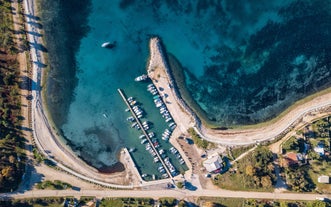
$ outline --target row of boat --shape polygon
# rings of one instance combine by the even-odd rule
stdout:
[[[172,147],[168,150],[171,152],[171,153],[175,155],[175,156],[178,160],[181,165],[185,163],[185,162],[176,148]]]
[[[148,121],[140,121],[141,125],[146,132],[146,133],[140,135],[139,138],[141,144],[145,146],[145,150],[149,152],[149,153],[153,158],[153,162],[158,164],[158,170],[161,174],[164,179],[169,177],[165,168],[167,168],[173,176],[177,175],[178,173],[173,165],[170,160],[165,150],[161,148],[160,144],[155,136],[155,132],[147,132],[153,124]],[[152,94],[155,94],[153,98],[156,105],[160,110],[160,112],[165,119],[168,124],[168,128],[162,133],[162,140],[168,141],[176,125],[172,120],[170,114],[162,100],[157,90],[153,84],[149,84],[148,89]],[[138,105],[136,99],[135,101],[133,97],[129,97],[127,100],[130,106],[139,120],[141,118],[144,112],[142,108]],[[131,127],[135,128],[140,129],[139,125],[133,116],[127,117],[127,121],[132,122]],[[176,153],[173,153],[178,160],[182,159],[177,151]],[[166,166],[163,166],[160,159],[162,159]],[[146,174],[142,174],[143,178],[150,175]],[[126,111],[130,111],[129,107]],[[180,162],[182,165],[184,162]]]

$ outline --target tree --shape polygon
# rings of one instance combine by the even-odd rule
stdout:
[[[182,200],[178,203],[178,207],[184,207],[188,206],[184,200]]]
[[[216,204],[210,201],[206,201],[205,203],[204,201],[203,207],[215,207],[216,205]]]
[[[10,166],[6,166],[8,167],[3,168],[1,172],[1,174],[5,177],[10,178],[12,176],[13,172],[13,168]]]
[[[261,179],[261,183],[263,187],[268,188],[270,188],[272,186],[272,182],[270,176],[263,176]]]
[[[251,176],[253,176],[255,173],[255,168],[251,165],[247,165],[245,171],[246,175]]]
[[[12,155],[10,155],[9,157],[9,161],[12,165],[16,160],[15,157]]]
[[[177,184],[176,184],[179,189],[182,189],[184,186],[183,182],[177,182]]]
[[[307,207],[327,207],[327,206],[326,202],[320,201],[321,200],[317,200],[315,201],[309,202],[307,205]]]

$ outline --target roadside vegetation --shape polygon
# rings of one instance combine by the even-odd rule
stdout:
[[[20,122],[25,118],[21,116],[20,106],[21,107],[20,95],[19,76],[19,65],[17,61],[17,57],[18,49],[13,37],[13,29],[12,10],[10,1],[0,0],[0,78],[0,153],[0,192],[8,192],[16,189],[20,182],[24,171],[25,162],[24,143],[24,139],[21,135],[20,128]]]
[[[110,206],[119,207],[129,206],[136,207],[134,206],[148,207],[152,207],[154,204],[154,200],[151,198],[107,198],[101,200],[99,207],[106,207]]]
[[[271,191],[274,189],[272,187],[276,180],[274,173],[273,156],[272,152],[265,146],[258,146],[255,150],[247,154],[246,156],[236,163],[234,165],[231,169],[223,174],[216,175],[213,179],[213,183],[218,186],[222,188],[233,190],[262,191]]]
[[[50,198],[43,198],[25,199],[14,200],[4,201],[0,201],[0,206],[13,207],[63,207],[64,205],[65,200],[64,198],[60,198],[52,197]]]
[[[229,158],[233,160],[237,159],[240,155],[246,152],[252,148],[254,147],[251,145],[247,146],[242,146],[233,148],[229,148],[228,150],[228,154],[227,152]]]
[[[43,189],[60,190],[71,189],[72,187],[72,185],[68,183],[60,181],[61,180],[55,180],[53,181],[47,180],[36,184],[36,188],[39,189]]]
[[[204,197],[200,197],[197,204],[200,206],[207,207],[330,207],[331,205],[329,203],[322,201],[317,200],[315,201],[302,201],[270,200],[249,199],[237,198],[218,198]]]
[[[207,141],[201,138],[196,132],[193,128],[189,128],[188,131],[188,132],[190,135],[192,139],[197,146],[198,147],[204,149],[206,149],[212,144]]]
[[[328,176],[331,175],[331,166],[330,145],[331,139],[330,135],[331,125],[331,116],[316,121],[308,125],[302,130],[298,131],[296,136],[293,136],[284,143],[283,142],[282,148],[283,152],[281,160],[282,171],[290,190],[301,192],[319,192],[324,193],[331,192],[331,184],[318,182],[318,177],[324,175]]]
[[[104,207],[152,207],[158,205],[164,207],[179,207],[196,206],[193,204],[189,205],[186,201],[168,197],[160,198],[159,200],[155,200],[151,198],[105,198],[101,200],[98,200],[94,197],[82,197],[78,200],[71,197],[67,198],[49,197],[43,198],[19,199],[4,201],[0,201],[0,206],[13,207],[52,207],[75,206],[86,206],[97,207],[95,206]]]

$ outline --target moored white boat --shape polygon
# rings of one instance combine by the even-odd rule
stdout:
[[[146,79],[149,77],[145,74],[142,75],[135,78],[135,82],[136,80],[137,82],[146,80]]]

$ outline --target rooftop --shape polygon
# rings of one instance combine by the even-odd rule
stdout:
[[[329,183],[329,176],[321,175],[323,176],[319,176],[318,178],[318,182],[321,183]]]
[[[205,167],[208,172],[213,172],[220,169],[221,167],[222,169],[222,158],[216,153],[208,157],[208,159],[203,162],[203,166]]]

